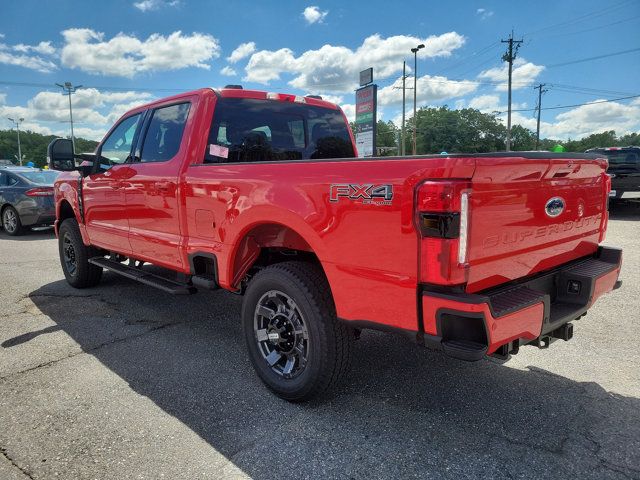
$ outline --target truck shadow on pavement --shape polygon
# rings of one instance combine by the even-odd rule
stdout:
[[[468,364],[446,358],[393,335],[365,331],[356,345],[352,371],[336,394],[323,402],[296,405],[280,400],[265,389],[254,374],[246,355],[239,319],[241,298],[224,292],[205,293],[189,297],[173,297],[106,273],[101,286],[85,291],[72,290],[63,280],[48,284],[29,294],[32,302],[91,355],[174,418],[178,419],[251,477],[259,479],[284,478],[371,478],[432,477],[436,478],[523,477],[639,478],[640,474],[640,400],[607,392],[595,382],[579,383],[537,368],[518,370],[490,361]],[[6,349],[30,338],[6,340]]]

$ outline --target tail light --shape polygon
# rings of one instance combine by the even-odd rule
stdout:
[[[54,191],[53,187],[40,187],[36,188],[33,188],[25,192],[25,195],[32,197],[41,197],[52,196],[54,195]]]
[[[444,285],[452,285],[461,284],[466,282],[467,243],[469,226],[468,222],[469,208],[470,182],[464,181],[427,181],[419,186],[417,194],[416,219],[418,230],[421,236],[420,245],[420,282]]]

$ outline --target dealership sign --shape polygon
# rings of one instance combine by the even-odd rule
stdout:
[[[376,130],[377,118],[377,85],[372,84],[356,90],[356,142],[359,155],[365,157],[375,155]]]

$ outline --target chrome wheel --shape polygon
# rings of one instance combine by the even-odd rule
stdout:
[[[5,230],[9,233],[13,233],[17,230],[18,226],[18,218],[16,212],[11,208],[7,208],[4,213],[3,220],[3,225]]]
[[[66,269],[69,274],[74,276],[77,269],[77,260],[76,255],[75,248],[68,233],[65,233],[63,239],[63,260],[65,264]]]
[[[302,315],[298,307],[291,297],[278,290],[270,290],[261,297],[256,306],[254,317],[254,332],[259,351],[271,370],[283,377],[289,379],[298,376],[306,367],[309,351],[309,334]]]

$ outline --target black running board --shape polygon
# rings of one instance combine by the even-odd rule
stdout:
[[[178,295],[186,295],[196,293],[198,289],[190,285],[170,280],[135,267],[129,266],[119,262],[114,261],[104,257],[93,257],[88,260],[92,264],[104,268],[125,277],[156,288],[171,294]]]

